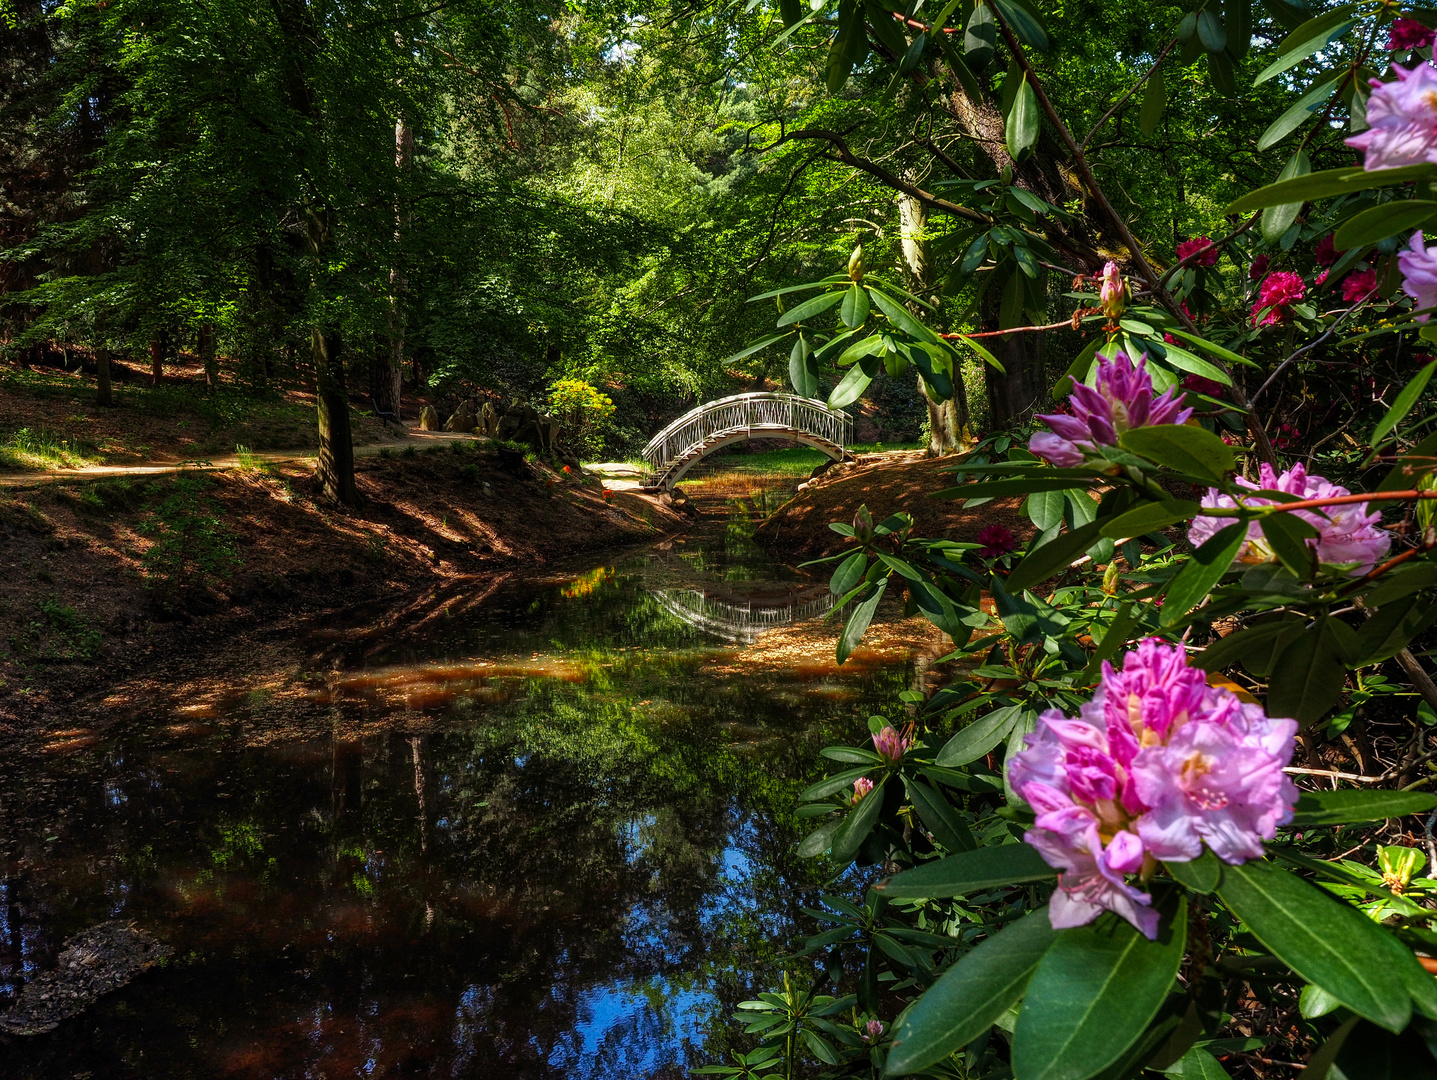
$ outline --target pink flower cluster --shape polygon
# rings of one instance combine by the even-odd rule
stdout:
[[[1329,233],[1322,238],[1314,248],[1314,261],[1320,265],[1331,267],[1346,249],[1340,252],[1335,248],[1334,234]]]
[[[1423,163],[1437,162],[1437,69],[1425,63],[1410,69],[1394,66],[1395,81],[1385,83],[1375,79],[1371,81],[1373,91],[1368,101],[1366,116],[1368,129],[1345,140],[1346,144],[1364,153],[1364,169],[1370,171]]]
[[[1183,862],[1197,858],[1205,845],[1226,862],[1238,864],[1263,855],[1263,843],[1291,818],[1298,792],[1283,771],[1293,752],[1296,721],[1268,718],[1259,706],[1244,703],[1228,690],[1207,686],[1202,670],[1188,667],[1184,650],[1149,638],[1126,656],[1121,672],[1104,662],[1102,683],[1092,700],[1072,719],[1053,708],[1042,715],[1038,730],[1008,765],[1012,788],[1030,804],[1038,817],[1025,837],[1060,874],[1049,912],[1055,929],[1086,924],[1106,910],[1119,914],[1151,939],[1156,937],[1160,917],[1150,906],[1151,896],[1127,878],[1136,873],[1143,882],[1156,870],[1156,860]]]
[[[854,793],[851,799],[853,805],[857,804],[872,791],[874,784],[870,778],[866,777],[861,777],[854,781]]]
[[[1192,255],[1198,255],[1191,265],[1203,267],[1214,267],[1218,261],[1219,253],[1208,236],[1200,236],[1177,244],[1176,254],[1179,261],[1185,260]]]
[[[1019,544],[1012,532],[1002,525],[994,523],[981,530],[977,538],[982,547],[977,549],[978,555],[983,558],[997,558],[1017,549]]]
[[[1344,279],[1341,286],[1341,294],[1344,301],[1350,303],[1355,303],[1365,299],[1377,289],[1377,279],[1375,269],[1367,268],[1349,273]]]
[[[1301,301],[1305,295],[1305,285],[1300,274],[1289,271],[1275,271],[1267,276],[1260,288],[1258,301],[1252,307],[1252,317],[1255,326],[1268,326],[1284,321],[1289,317],[1291,306]]]
[[[1437,244],[1430,248],[1426,245],[1423,233],[1419,231],[1412,236],[1408,249],[1399,252],[1398,257],[1399,268],[1403,275],[1403,291],[1415,301],[1419,309],[1437,305]],[[1416,315],[1416,321],[1428,322],[1429,314]]]
[[[1414,18],[1400,17],[1394,21],[1390,28],[1388,51],[1409,51],[1432,46],[1437,33]]]
[[[912,744],[912,739],[900,733],[893,726],[888,725],[872,735],[872,739],[876,752],[887,761],[896,763],[901,760],[905,752]]]
[[[1390,535],[1380,527],[1381,514],[1368,511],[1368,503],[1362,502],[1329,506],[1322,510],[1298,510],[1292,512],[1318,530],[1318,536],[1307,541],[1322,563],[1357,564],[1352,573],[1365,573],[1390,550]],[[1278,475],[1269,464],[1260,467],[1260,482],[1255,484],[1239,476],[1235,483],[1252,490],[1265,490],[1289,493],[1304,499],[1329,498],[1351,494],[1347,489],[1316,475],[1309,475],[1301,463]],[[1249,525],[1247,539],[1236,558],[1243,562],[1269,562],[1276,557],[1266,543],[1259,525],[1255,522]],[[1189,541],[1195,548],[1234,522],[1228,518],[1200,516],[1193,520],[1189,530]],[[1213,488],[1200,500],[1204,507],[1236,507],[1235,500]],[[1251,506],[1272,505],[1276,500],[1257,497],[1244,499]]]
[[[1248,276],[1250,280],[1259,280],[1267,273],[1270,265],[1270,260],[1268,255],[1264,254],[1260,254],[1253,259],[1249,267]]]
[[[1155,397],[1146,365],[1146,357],[1140,357],[1135,367],[1125,353],[1117,352],[1111,360],[1100,360],[1094,387],[1089,387],[1074,380],[1071,395],[1072,415],[1054,414],[1037,416],[1053,430],[1035,434],[1030,441],[1029,450],[1060,468],[1083,464],[1085,450],[1117,445],[1118,437],[1127,430],[1148,425],[1182,424],[1191,416],[1192,410],[1181,408],[1182,396],[1174,387]]]

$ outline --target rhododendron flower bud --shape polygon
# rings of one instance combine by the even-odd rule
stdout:
[[[1354,303],[1366,298],[1376,290],[1377,280],[1375,269],[1370,268],[1350,273],[1343,281],[1341,287],[1341,294],[1344,301]]]
[[[1229,690],[1207,685],[1203,671],[1188,666],[1184,648],[1148,638],[1125,656],[1121,671],[1104,662],[1100,688],[1075,718],[1049,709],[1007,767],[1011,786],[1035,811],[1035,823],[1024,839],[1061,873],[1048,911],[1054,928],[1086,924],[1106,910],[1124,917],[1149,938],[1156,938],[1159,920],[1148,895],[1128,875],[1150,876],[1159,860],[1182,863],[1200,856],[1204,845],[1233,865],[1259,856],[1280,825],[1290,822],[1298,791],[1283,771],[1293,752],[1296,721],[1268,718],[1259,706],[1242,702]]]
[[[1177,244],[1176,252],[1178,260],[1182,261],[1193,255],[1198,255],[1190,265],[1205,267],[1215,266],[1218,260],[1219,253],[1208,236],[1200,236]]]
[[[1398,259],[1399,267],[1403,275],[1402,291],[1414,299],[1419,309],[1437,306],[1437,246],[1427,248],[1422,232],[1417,232],[1412,237],[1408,249],[1399,252]],[[1429,314],[1416,315],[1416,321],[1428,322]]]
[[[1300,510],[1292,512],[1317,530],[1318,536],[1307,540],[1321,563],[1356,564],[1352,573],[1364,573],[1386,554],[1390,546],[1390,535],[1380,527],[1381,514],[1368,511],[1368,503],[1334,504],[1319,510]],[[1253,490],[1281,491],[1306,499],[1338,497],[1351,494],[1345,487],[1331,483],[1321,476],[1309,475],[1301,463],[1278,475],[1269,464],[1260,466],[1260,482],[1255,484],[1241,477],[1236,478],[1237,485]],[[1236,558],[1242,562],[1267,562],[1275,558],[1256,521],[1248,526],[1247,538]],[[1195,548],[1232,523],[1232,519],[1200,516],[1193,520],[1189,530],[1189,541]],[[1236,501],[1213,488],[1201,500],[1204,507],[1235,507]],[[1249,506],[1272,505],[1276,500],[1258,497],[1243,500]]]
[[[861,282],[865,274],[863,248],[860,243],[853,249],[848,265],[848,275],[852,281],[856,283]]]
[[[865,1026],[865,1040],[871,1043],[875,1042],[884,1034],[884,1025],[879,1019],[870,1019]]]
[[[878,732],[873,734],[872,739],[876,752],[887,761],[895,763],[901,760],[905,752],[911,744],[911,740],[902,735],[890,725],[884,727]]]
[[[1118,319],[1126,309],[1128,298],[1128,289],[1117,263],[1109,260],[1104,267],[1099,295],[1102,311],[1112,320]]]
[[[1371,171],[1416,164],[1437,162],[1437,70],[1428,64],[1421,64],[1409,70],[1394,65],[1395,81],[1385,83],[1379,80],[1371,80],[1373,91],[1367,103],[1366,117],[1368,129],[1345,140],[1346,144],[1364,152],[1364,169]]]
[[[1070,400],[1073,415],[1053,414],[1039,416],[1053,431],[1034,434],[1028,446],[1033,453],[1060,467],[1079,465],[1084,461],[1084,451],[1117,444],[1118,438],[1126,430],[1149,425],[1185,423],[1193,410],[1181,408],[1181,396],[1175,388],[1155,397],[1146,367],[1146,357],[1140,357],[1135,367],[1125,353],[1119,352],[1110,360],[1100,360],[1095,385],[1089,387],[1074,380]]]
[[[861,777],[854,781],[854,793],[850,802],[855,805],[871,792],[874,786],[873,781],[867,777]]]
[[[1405,16],[1395,20],[1390,28],[1388,47],[1389,51],[1410,51],[1431,46],[1437,33],[1417,20]]]

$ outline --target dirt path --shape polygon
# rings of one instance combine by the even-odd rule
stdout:
[[[300,451],[258,451],[246,454],[242,460],[238,454],[223,454],[190,462],[170,463],[143,463],[121,466],[98,465],[72,469],[56,469],[0,474],[0,488],[25,488],[70,480],[89,481],[118,477],[136,477],[167,474],[185,471],[222,471],[241,467],[246,461],[267,464],[293,464],[316,461],[319,451]],[[408,427],[406,433],[414,442],[406,444],[420,446],[458,441],[488,441],[485,437],[468,434],[429,431]],[[381,443],[354,446],[355,459],[377,456],[384,449],[396,450],[402,444]]]

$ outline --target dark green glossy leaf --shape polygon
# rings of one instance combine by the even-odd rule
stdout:
[[[1007,581],[1008,590],[1018,590],[1027,589],[1066,568],[1099,540],[1103,521],[1093,521],[1076,529],[1059,535],[1028,554],[1012,572]]]
[[[1369,918],[1290,873],[1264,861],[1253,861],[1225,868],[1219,896],[1264,946],[1304,979],[1323,988],[1355,1012],[1391,1031],[1401,1030],[1409,1020],[1411,1006],[1400,960],[1387,962],[1394,950],[1412,955]]]
[[[840,312],[840,316],[844,324],[851,328],[858,328],[866,321],[870,307],[867,290],[855,283],[850,288],[844,296]]]
[[[1316,566],[1316,551],[1306,541],[1317,536],[1317,531],[1311,524],[1291,513],[1277,513],[1259,517],[1259,524],[1265,540],[1282,563],[1300,579],[1310,578]]]
[[[1003,885],[1014,885],[1054,879],[1057,872],[1046,864],[1035,849],[1024,843],[1013,843],[995,847],[986,847],[927,863],[889,878],[873,887],[887,898],[918,898],[959,896]]]
[[[1287,619],[1260,623],[1233,633],[1206,647],[1201,653],[1189,658],[1190,664],[1209,672],[1220,671],[1241,660],[1253,674],[1266,674],[1266,669],[1257,672],[1251,665],[1255,650],[1261,650],[1265,644],[1270,649],[1272,643],[1285,634],[1295,635],[1301,631],[1303,624],[1302,619]]]
[[[799,334],[791,351],[789,367],[790,383],[797,395],[811,399],[818,391],[819,385],[817,373],[812,362],[812,351],[805,337]]]
[[[1304,95],[1266,129],[1259,138],[1257,146],[1259,151],[1267,150],[1305,123],[1322,108],[1337,88],[1340,74],[1346,71],[1345,65],[1341,72],[1330,72],[1318,79]]]
[[[883,790],[887,782],[886,776],[877,781],[873,789],[858,802],[842,821],[832,835],[831,854],[839,863],[846,863],[852,859],[877,822],[883,803]]]
[[[887,578],[879,582],[868,597],[857,604],[847,620],[837,646],[837,662],[841,666],[855,649],[866,631],[887,588]]]
[[[838,773],[810,786],[800,796],[800,801],[805,802],[821,800],[852,787],[854,781],[868,774],[872,768],[857,768]]]
[[[1218,436],[1199,427],[1169,424],[1134,428],[1122,434],[1118,442],[1123,448],[1175,470],[1213,482],[1219,482],[1235,470],[1235,459],[1232,451]]]
[[[1357,19],[1344,19],[1345,12],[1352,9],[1347,4],[1338,9],[1318,17],[1291,34],[1279,47],[1278,57],[1254,79],[1254,85],[1258,85],[1287,70],[1316,53],[1331,42],[1343,36],[1357,23]]]
[[[986,4],[976,4],[965,28],[963,45],[965,57],[969,64],[980,70],[990,62],[995,51],[997,32],[992,13]]]
[[[871,357],[866,357],[847,371],[831,393],[827,403],[829,408],[836,410],[843,409],[859,398],[877,375],[877,370],[870,372],[866,366]]]
[[[1021,160],[1036,143],[1040,125],[1040,116],[1036,96],[1024,73],[1006,120],[1005,129],[1005,142],[1010,155],[1016,160]]]
[[[1341,224],[1334,233],[1334,245],[1339,251],[1364,247],[1377,241],[1419,227],[1437,216],[1437,202],[1413,199],[1383,203],[1358,213]]]
[[[1437,585],[1437,562],[1419,562],[1399,566],[1376,580],[1375,584],[1364,596],[1365,601],[1379,607],[1423,589]]]
[[[1165,627],[1176,623],[1205,598],[1231,566],[1246,539],[1246,524],[1239,522],[1223,528],[1200,547],[1173,580],[1165,596],[1160,621]]]
[[[1200,1047],[1191,1048],[1176,1064],[1164,1071],[1168,1080],[1231,1080],[1231,1076],[1208,1050]]]
[[[1392,657],[1437,620],[1437,606],[1420,596],[1410,595],[1390,602],[1381,607],[1358,630],[1357,659],[1354,666],[1366,666]]]
[[[954,767],[964,765],[983,757],[1006,738],[1023,706],[1014,705],[997,709],[971,722],[951,738],[938,753],[934,763],[943,767]]]
[[[1396,186],[1412,180],[1428,179],[1437,174],[1437,166],[1423,164],[1390,169],[1367,171],[1359,167],[1347,167],[1320,171],[1273,183],[1241,197],[1224,209],[1223,214],[1246,213],[1269,206],[1308,201],[1379,187]]]
[[[1437,368],[1437,361],[1433,361],[1422,368],[1408,383],[1399,394],[1390,408],[1374,430],[1369,443],[1375,446],[1404,419],[1416,403]],[[1437,208],[1437,203],[1432,203],[1433,208]]]
[[[791,332],[784,332],[768,336],[748,346],[744,349],[726,358],[723,364],[729,364],[748,357],[779,341],[789,337]]]
[[[1280,205],[1267,207],[1261,211],[1260,229],[1264,238],[1269,244],[1276,244],[1295,221],[1302,208],[1303,202],[1299,201]],[[1304,150],[1298,149],[1284,166],[1278,177],[1279,182],[1306,175],[1311,172],[1310,160]]]
[[[905,779],[910,800],[919,817],[936,839],[951,852],[970,851],[976,849],[976,843],[967,826],[944,798],[927,785],[916,779]]]
[[[1183,896],[1174,913],[1163,919],[1156,942],[1150,941],[1126,921],[1106,914],[1092,924],[1063,931],[1041,960],[1030,981],[1014,1034],[1012,1060],[1016,1080],[1086,1080],[1117,1059],[1141,1036],[1166,999],[1183,956],[1188,906]]]
[[[983,1033],[1021,997],[1035,969],[1057,936],[1050,923],[1046,906],[1031,912],[981,943],[950,968],[905,1014],[893,1033],[894,1044],[885,1067],[888,1075],[905,1075],[939,1062]]]
[[[1428,812],[1437,806],[1437,795],[1416,791],[1360,790],[1303,792],[1299,799],[1294,817],[1289,827],[1295,828],[1321,826],[1380,820]]]
[[[1204,48],[1209,52],[1222,52],[1226,47],[1226,33],[1223,25],[1219,17],[1209,6],[1198,13],[1197,31]]]
[[[867,556],[861,551],[855,551],[844,560],[835,570],[830,581],[830,591],[837,596],[842,596],[858,586],[867,569]]]
[[[839,30],[830,48],[826,66],[825,78],[828,92],[835,95],[841,92],[854,66],[866,56],[868,49],[863,9],[852,0],[841,0],[838,11]]]
[[[1047,52],[1051,44],[1049,37],[1041,24],[1032,11],[1019,0],[992,0],[993,5],[1023,43],[1041,52]]]
[[[1164,866],[1172,877],[1193,891],[1204,894],[1210,894],[1218,888],[1222,878],[1222,862],[1205,846],[1199,859],[1183,862],[1165,862]]]
[[[1164,502],[1146,503],[1108,520],[1101,530],[1102,536],[1118,539],[1143,536],[1169,524],[1189,521],[1201,512],[1200,504],[1187,500],[1175,500]]]
[[[1333,626],[1338,620],[1322,617],[1285,646],[1274,661],[1265,710],[1270,716],[1292,718],[1305,726],[1315,723],[1336,703],[1345,682],[1346,670],[1342,633]]]
[[[841,303],[847,293],[834,290],[809,299],[787,311],[779,319],[777,325],[784,326],[807,320]]]
[[[1139,130],[1145,136],[1150,136],[1157,128],[1167,104],[1167,93],[1162,70],[1160,66],[1153,72],[1144,90],[1144,95],[1139,116]]]

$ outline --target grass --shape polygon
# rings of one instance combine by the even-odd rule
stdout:
[[[87,466],[93,463],[82,451],[79,443],[42,430],[33,430],[27,427],[0,438],[0,468],[39,469],[78,468]]]

